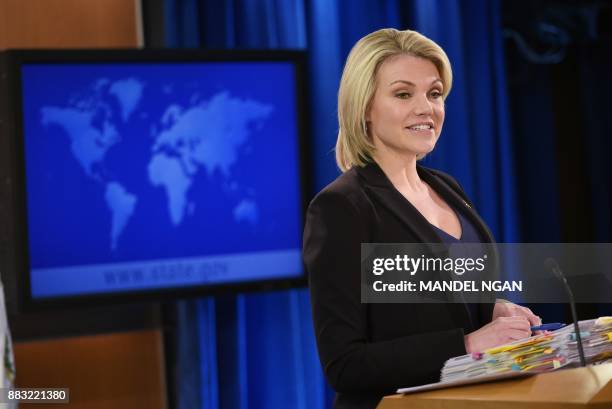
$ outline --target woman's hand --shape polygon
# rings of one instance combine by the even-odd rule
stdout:
[[[504,317],[524,317],[530,322],[531,326],[538,326],[542,324],[541,318],[533,313],[529,308],[518,305],[504,300],[498,299],[495,304],[493,312],[492,321],[496,320],[497,318]]]
[[[517,340],[531,336],[531,324],[529,320],[522,316],[514,316],[512,317],[498,317],[491,322],[477,330],[469,334],[464,337],[465,346],[468,353],[482,352],[487,349],[508,343]]]

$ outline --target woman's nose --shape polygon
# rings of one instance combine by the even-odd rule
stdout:
[[[415,114],[419,115],[432,114],[433,112],[433,108],[430,100],[428,99],[427,95],[420,95],[415,98],[415,106],[414,108]]]

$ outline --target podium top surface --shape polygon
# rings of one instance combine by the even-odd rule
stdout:
[[[406,395],[389,395],[380,402],[378,409],[398,409],[403,408],[418,409],[422,408],[433,409],[539,409],[576,409],[581,408],[612,409],[612,363],[580,368],[566,369],[535,375],[530,377],[423,392]]]

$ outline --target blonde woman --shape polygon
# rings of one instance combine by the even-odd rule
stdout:
[[[365,36],[352,48],[345,65],[338,96],[339,133],[336,148],[337,163],[343,174],[316,196],[309,206],[305,228],[303,253],[309,276],[315,333],[320,359],[327,379],[337,392],[334,408],[374,408],[385,394],[393,393],[396,388],[439,381],[441,367],[448,358],[498,345],[531,335],[530,326],[542,323],[529,309],[508,303],[470,305],[462,304],[361,304],[360,299],[360,243],[415,243],[494,242],[492,235],[457,182],[447,174],[420,166],[418,160],[433,150],[442,131],[445,114],[445,100],[451,89],[452,75],[450,63],[445,53],[435,42],[416,32],[384,29]]]

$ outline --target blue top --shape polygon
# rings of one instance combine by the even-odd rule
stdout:
[[[432,225],[444,243],[450,244],[459,243],[482,243],[482,240],[475,228],[473,224],[468,220],[465,217],[462,213],[451,207],[454,212],[457,216],[459,220],[461,227],[461,231],[462,231],[460,239],[458,239],[445,232],[445,231],[432,224]]]
[[[480,254],[465,254],[467,253],[474,252],[475,248],[473,247],[464,247],[458,248],[451,244],[462,243],[482,243],[483,241],[473,224],[459,211],[449,204],[459,220],[461,227],[461,237],[458,239],[445,232],[445,231],[432,224],[433,227],[442,241],[447,244],[450,244],[449,249],[449,255],[454,258],[463,257],[479,257],[482,252],[476,251]],[[479,328],[479,319],[478,304],[470,303],[466,303],[472,328],[464,328],[467,333],[475,330]]]

